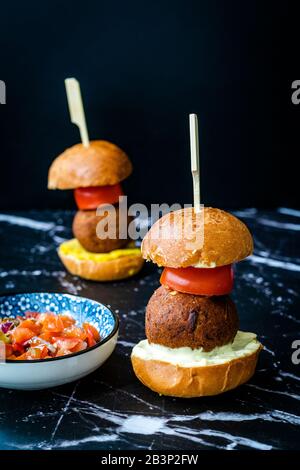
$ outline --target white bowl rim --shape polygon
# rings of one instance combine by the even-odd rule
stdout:
[[[46,291],[42,291],[38,292],[34,291],[31,292],[16,291],[12,292],[6,292],[0,294],[0,299],[3,297],[8,297],[18,295],[31,295],[38,294],[36,295],[47,294],[66,295],[69,297],[80,298],[84,300],[89,300],[103,306],[112,314],[114,321],[114,326],[112,331],[107,337],[100,341],[95,345],[84,350],[63,356],[55,357],[54,358],[25,360],[5,360],[2,364],[33,364],[47,362],[51,362],[60,360],[64,360],[87,353],[98,348],[110,340],[117,332],[119,328],[119,317],[113,310],[103,303],[90,298],[81,296],[77,294],[69,294],[68,292]]]

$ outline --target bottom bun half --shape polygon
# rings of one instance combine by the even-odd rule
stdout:
[[[90,253],[90,257],[84,256],[85,257],[79,256],[76,252],[72,253],[72,251],[66,253],[62,244],[58,250],[58,254],[62,262],[68,271],[72,274],[88,280],[101,281],[112,281],[125,279],[133,276],[139,272],[143,266],[144,262],[139,249],[118,250],[120,256],[109,256],[109,254],[103,254],[103,260],[97,255]],[[69,242],[64,242],[67,243],[74,242],[72,240]]]
[[[262,348],[262,344],[258,343],[257,349],[249,354],[241,357],[225,361],[219,364],[196,366],[187,367],[187,366],[164,361],[154,358],[148,359],[133,352],[131,359],[134,371],[139,380],[146,386],[161,395],[188,398],[217,395],[233,389],[248,381],[254,374],[259,354]]]

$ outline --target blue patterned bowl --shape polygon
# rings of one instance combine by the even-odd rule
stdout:
[[[19,294],[4,295],[0,296],[0,318],[11,317],[22,315],[27,311],[46,312],[65,314],[69,313],[75,318],[78,324],[88,322],[95,326],[100,333],[101,341],[94,346],[83,351],[56,358],[37,360],[22,360],[18,361],[2,360],[0,355],[0,387],[19,389],[39,389],[51,387],[67,383],[78,379],[90,373],[99,367],[110,355],[114,350],[117,340],[119,325],[118,317],[104,305],[93,300],[68,294],[56,293],[17,293]]]

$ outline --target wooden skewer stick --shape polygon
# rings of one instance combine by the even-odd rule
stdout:
[[[199,150],[199,144],[198,123],[197,114],[189,114],[190,134],[191,159],[191,168],[193,179],[193,186],[194,206],[195,212],[199,213],[201,209],[200,202],[200,173]]]
[[[86,122],[81,93],[80,86],[79,82],[74,78],[66,78],[65,83],[67,96],[71,122],[77,125],[79,129],[82,143],[85,147],[89,147],[89,139]]]

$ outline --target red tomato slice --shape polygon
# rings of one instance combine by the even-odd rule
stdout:
[[[90,332],[95,340],[95,341],[99,342],[100,340],[100,335],[98,331],[92,324],[88,323],[83,323],[83,325],[82,325],[85,331],[88,332],[86,331]]]
[[[85,340],[86,336],[86,335],[85,331],[81,328],[75,326],[71,326],[65,329],[64,330],[62,334],[64,338],[73,338],[83,340]]]
[[[48,352],[48,350],[46,346],[36,346],[34,347],[30,347],[27,351],[23,356],[27,356],[24,358],[33,360],[36,359],[43,359],[47,356]]]
[[[73,354],[74,352],[78,352],[86,349],[87,347],[87,343],[84,341],[80,341],[80,343],[78,343],[78,345],[73,348],[72,350]]]
[[[76,338],[70,338],[58,337],[60,338],[56,338],[55,345],[57,345],[58,349],[60,350],[64,349],[66,350],[70,350],[70,351],[78,345],[81,341],[80,339]]]
[[[39,335],[39,334],[41,330],[41,325],[39,324],[35,321],[31,319],[27,319],[23,321],[20,326],[23,328],[28,328],[34,332],[36,334],[34,335]]]
[[[161,284],[167,286],[173,290],[185,293],[197,295],[212,296],[225,295],[231,293],[233,286],[233,272],[232,265],[223,266],[214,268],[196,268],[192,267],[184,268],[165,268],[162,273],[160,280]]]
[[[63,323],[65,328],[69,327],[75,324],[76,323],[75,319],[68,315],[59,315],[59,316]]]
[[[94,187],[78,188],[74,190],[74,195],[76,203],[79,209],[84,210],[90,210],[95,209],[101,204],[113,204],[119,201],[119,196],[122,196],[124,194],[122,188],[120,184],[109,186],[98,186]]]
[[[22,326],[18,326],[18,327],[14,329],[11,335],[13,341],[21,345],[35,336],[35,333],[30,329],[25,327],[24,329]]]
[[[64,325],[62,319],[58,316],[60,315],[52,314],[48,314],[42,319],[43,331],[43,332],[60,333],[64,330]]]
[[[55,337],[52,332],[46,331],[48,332],[44,332],[39,335],[39,338],[45,341],[51,343],[54,339],[55,341]]]
[[[100,340],[100,336],[98,332],[95,327],[94,327],[88,323],[83,323],[82,328],[83,326],[85,333],[86,331],[86,337],[89,348],[90,347],[94,346],[96,343],[96,342]]]
[[[95,339],[93,337],[92,333],[90,331],[86,331],[86,340],[89,348],[90,347],[91,347],[95,345],[96,343]]]
[[[24,348],[21,344],[15,343],[12,344],[13,352],[17,352],[23,354],[24,350]]]

